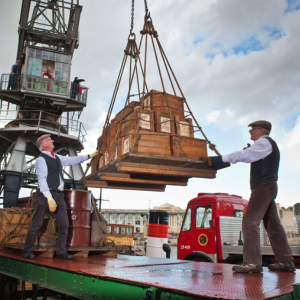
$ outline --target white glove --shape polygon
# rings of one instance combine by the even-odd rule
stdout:
[[[56,210],[57,206],[57,205],[55,201],[52,196],[49,196],[47,197],[49,209],[52,213],[53,212]]]
[[[88,155],[90,159],[91,158],[92,158],[98,155],[103,154],[99,151],[97,151],[93,153]]]

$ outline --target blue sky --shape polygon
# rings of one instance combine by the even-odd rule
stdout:
[[[281,161],[279,177],[279,191],[277,199],[281,206],[288,206],[300,201],[297,188],[300,181],[300,124],[299,120],[300,110],[299,91],[300,71],[300,0],[251,0],[191,0],[171,1],[152,0],[147,2],[155,28],[158,32],[160,41],[175,73],[188,103],[198,122],[210,140],[214,143],[221,154],[227,154],[243,148],[249,141],[248,124],[256,120],[263,119],[269,120],[273,125],[272,136],[279,145],[281,152]],[[81,120],[88,132],[84,153],[95,151],[97,138],[101,135],[104,120],[108,109],[129,33],[131,17],[131,0],[111,1],[80,0],[83,7],[80,25],[80,46],[75,52],[72,64],[72,77],[78,76],[86,79],[86,85],[90,88],[87,108],[82,112]],[[148,208],[150,198],[152,207],[167,202],[184,208],[189,200],[196,196],[198,192],[224,192],[240,195],[246,199],[250,196],[249,179],[249,165],[240,163],[218,172],[217,178],[212,180],[198,179],[191,179],[187,187],[168,187],[164,193],[109,190],[103,190],[103,197],[111,201],[103,203],[104,208]],[[0,39],[5,47],[0,47],[0,73],[7,73],[15,59],[18,38],[17,31],[21,5],[21,0],[8,1],[0,0],[0,22],[1,26]],[[138,42],[140,38],[139,32],[142,28],[144,12],[143,1],[136,1],[135,11],[134,30]],[[147,75],[149,88],[160,90],[158,74],[151,63]],[[117,112],[124,106],[127,84],[126,79],[121,87],[113,113]],[[96,198],[100,191],[95,191]]]

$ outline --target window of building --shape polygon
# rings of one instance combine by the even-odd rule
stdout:
[[[117,214],[113,213],[112,215],[113,219],[117,219]]]
[[[125,235],[125,227],[121,227],[120,230],[120,235]]]
[[[133,225],[133,221],[132,220],[128,220],[127,223],[127,225]]]
[[[182,228],[182,231],[187,231],[191,229],[191,208],[189,208],[186,213],[184,221]]]
[[[196,208],[196,227],[199,228],[211,228],[212,212],[212,207],[210,206],[201,206]]]
[[[118,223],[119,224],[125,225],[125,220],[119,220]]]
[[[140,228],[138,227],[135,228],[136,232],[136,233],[140,233]]]
[[[140,218],[142,216],[139,214],[135,214],[135,218]]]
[[[125,214],[121,213],[120,215],[120,219],[123,219],[121,220],[125,219]]]
[[[117,227],[113,227],[113,234],[119,234],[119,229],[121,228]]]
[[[107,226],[106,228],[107,234],[111,234],[111,226]]]
[[[127,228],[126,234],[128,235],[132,235],[132,228]]]
[[[140,220],[136,220],[138,221],[135,221],[135,225],[140,225]]]
[[[242,210],[234,210],[233,212],[233,216],[236,217],[241,217],[242,218],[244,214]]]
[[[109,213],[105,213],[104,216],[106,219],[109,219],[110,215]]]

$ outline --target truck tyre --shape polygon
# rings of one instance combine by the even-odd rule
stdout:
[[[233,255],[229,257],[226,261],[227,264],[241,264],[243,261],[243,255],[239,254],[237,255]],[[267,257],[263,257],[262,260],[262,266],[268,266],[271,262]]]
[[[197,261],[202,262],[213,262],[207,255],[199,253],[192,253],[188,254],[185,258],[184,256],[183,260]]]

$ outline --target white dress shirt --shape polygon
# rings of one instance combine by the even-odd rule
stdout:
[[[39,156],[36,161],[35,163],[35,167],[37,174],[38,181],[38,185],[40,190],[44,195],[46,197],[51,196],[47,181],[48,171],[47,165],[45,159],[41,156]],[[60,160],[62,167],[67,166],[75,165],[83,162],[84,161],[89,159],[88,155],[75,156],[71,157],[62,156],[57,154],[55,154]],[[59,174],[60,180],[60,184],[58,188],[59,190],[63,190],[64,188],[64,184],[63,180]],[[41,152],[49,156],[54,159],[50,152],[46,151]]]
[[[270,142],[266,137],[268,137],[268,135],[264,135],[259,138],[248,148],[244,150],[238,151],[232,153],[227,155],[223,155],[222,158],[223,162],[227,162],[235,164],[235,163],[239,162],[250,163],[263,159],[267,156],[273,151],[272,146]]]

